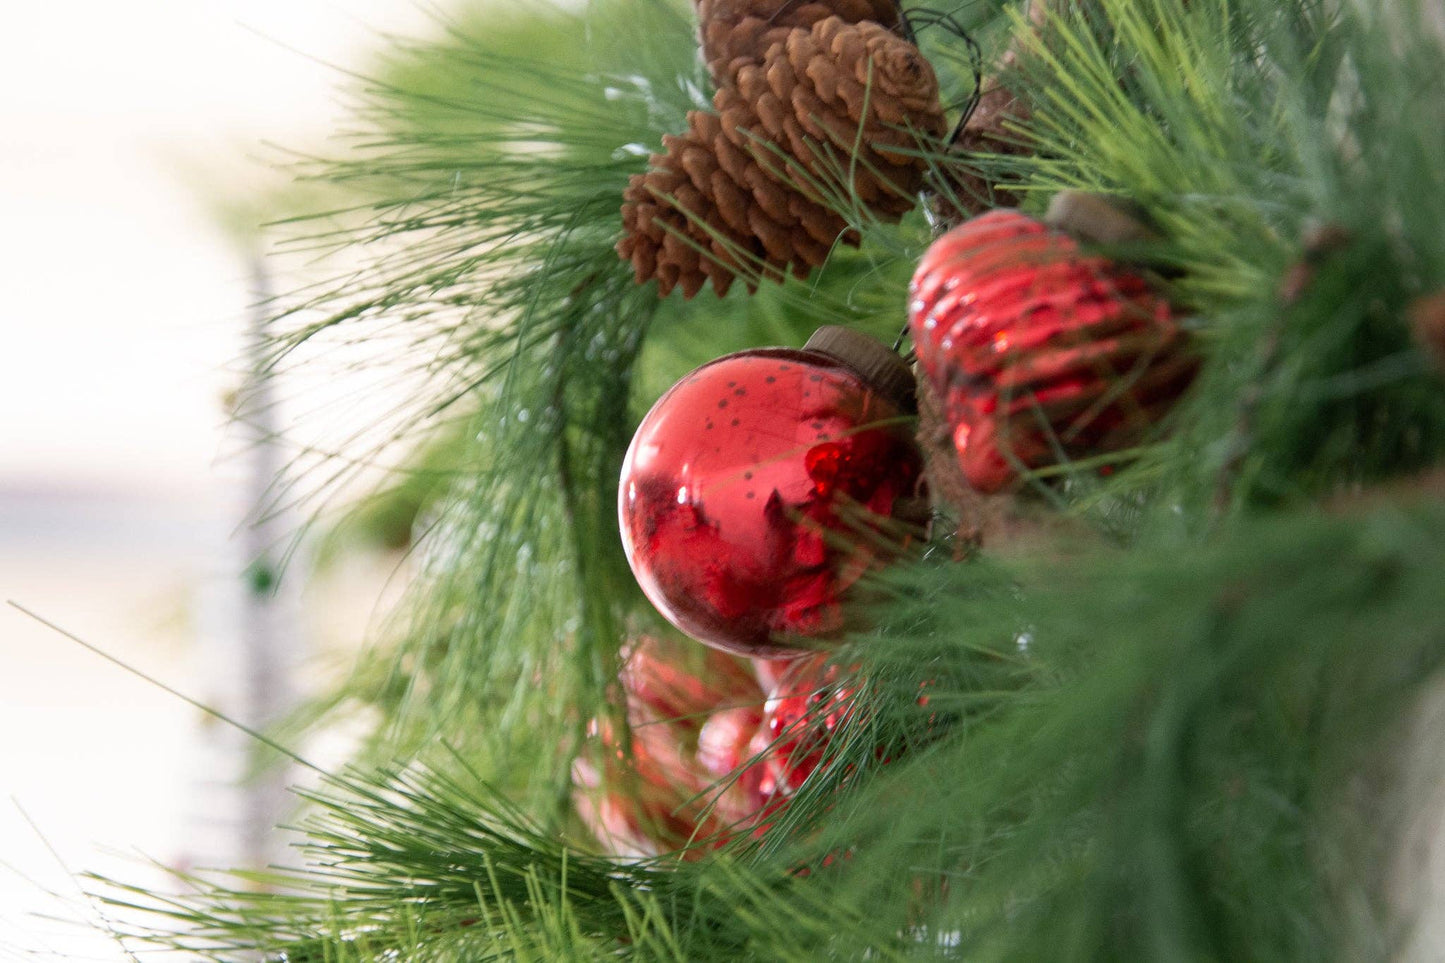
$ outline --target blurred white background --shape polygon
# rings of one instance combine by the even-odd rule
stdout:
[[[13,600],[201,700],[219,699],[216,639],[233,635],[247,466],[224,439],[226,393],[238,387],[251,280],[244,245],[222,228],[216,205],[262,195],[284,177],[264,164],[262,142],[319,150],[339,114],[336,65],[363,69],[383,30],[425,35],[429,17],[413,0],[139,0],[129,3],[77,1],[10,5],[0,37],[0,516],[0,601]],[[203,754],[218,739],[203,714],[5,606],[0,608],[0,959],[40,950],[71,958],[122,959],[120,949],[85,928],[56,926],[30,914],[57,910],[42,890],[78,897],[66,870],[93,869],[144,882],[139,856],[169,865],[228,864],[232,851],[223,769]],[[318,614],[333,631],[361,628]]]

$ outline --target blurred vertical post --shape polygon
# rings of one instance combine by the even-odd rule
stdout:
[[[293,706],[295,697],[292,670],[297,661],[300,634],[290,592],[283,590],[283,555],[290,533],[277,494],[283,468],[275,375],[270,363],[268,332],[273,294],[266,258],[257,253],[251,257],[252,295],[245,342],[246,380],[238,400],[236,418],[245,441],[246,461],[245,522],[240,540],[245,560],[243,595],[239,622],[241,671],[238,694],[242,720],[253,729],[267,731]],[[245,766],[238,842],[244,863],[259,868],[275,863],[281,852],[281,835],[277,829],[289,808],[289,769],[282,760],[262,759],[263,746],[250,745],[251,760],[265,764]]]

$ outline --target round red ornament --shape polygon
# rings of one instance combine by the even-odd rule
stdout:
[[[965,479],[985,494],[1005,488],[1026,471],[1136,445],[1189,384],[1198,366],[1171,306],[1141,275],[1111,260],[1082,251],[1074,238],[1014,210],[996,210],[968,221],[939,238],[923,257],[910,286],[909,320],[920,366],[941,400]]]
[[[769,656],[790,653],[803,641],[841,630],[843,597],[865,571],[897,552],[915,514],[923,459],[914,439],[911,373],[899,357],[878,342],[845,328],[822,328],[803,349],[761,348],[727,356],[696,369],[661,397],[641,423],[625,458],[619,492],[620,527],[628,560],[647,597],[676,627],[708,645],[744,654]]]
[[[696,859],[735,836],[757,830],[773,801],[760,791],[765,774],[761,764],[753,765],[748,750],[762,721],[765,697],[747,661],[686,642],[644,637],[625,647],[619,680],[627,727],[597,718],[589,724],[589,746],[572,764],[573,799],[578,815],[605,850],[623,858],[643,858],[681,851],[684,859]]]
[[[759,789],[766,797],[791,796],[821,764],[824,753],[836,730],[852,720],[856,685],[848,672],[829,662],[823,654],[795,661],[774,687],[765,706],[753,751],[761,757],[763,774]]]

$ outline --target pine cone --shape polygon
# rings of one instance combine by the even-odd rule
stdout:
[[[663,296],[678,285],[689,298],[710,278],[718,295],[725,293],[736,274],[779,279],[788,266],[800,278],[822,263],[837,240],[857,245],[858,239],[835,209],[852,197],[882,220],[896,220],[913,206],[927,163],[912,154],[920,136],[938,138],[945,129],[936,76],[916,47],[876,23],[849,24],[831,16],[806,30],[795,28],[768,50],[762,63],[741,65],[734,85],[721,86],[713,99],[716,113],[690,112],[688,131],[682,137],[664,136],[665,153],[651,157],[651,171],[633,177],[623,197],[624,235],[617,250],[633,264],[639,283],[656,276]]]
[[[760,64],[773,43],[785,40],[788,32],[795,28],[810,29],[816,23],[834,15],[846,23],[876,22],[891,30],[901,27],[901,15],[897,0],[695,0],[699,23],[698,31],[703,57],[716,84],[727,84],[743,63]]]

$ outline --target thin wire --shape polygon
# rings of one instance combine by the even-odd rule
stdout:
[[[967,46],[974,77],[974,89],[965,102],[959,119],[948,139],[948,143],[953,143],[960,135],[981,101],[983,81],[983,60],[982,51],[978,43],[951,14],[925,8],[913,12],[905,17],[909,39],[913,40],[915,35],[914,22],[918,23],[920,28],[943,27],[945,31],[961,40]]]
[[[903,37],[911,43],[917,46],[918,44],[916,32],[910,18],[910,14],[902,9],[901,0],[897,0],[894,5],[897,10],[903,32]]]
[[[909,323],[905,322],[892,346],[891,350],[895,353],[899,352],[910,331],[910,327]],[[914,353],[910,350],[910,354]]]
[[[770,17],[768,23],[775,23],[778,17],[787,12],[789,8],[799,1],[797,0],[788,0],[776,11]]]

